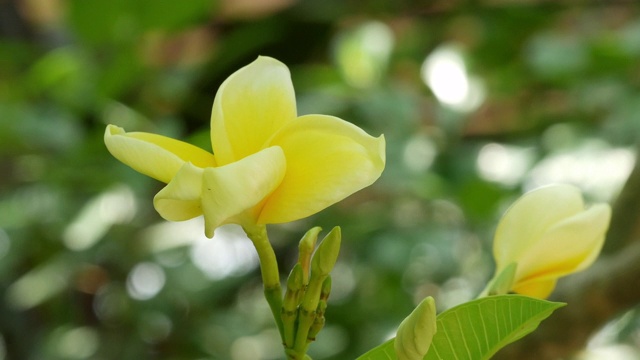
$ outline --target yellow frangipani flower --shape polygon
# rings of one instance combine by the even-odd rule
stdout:
[[[525,194],[510,207],[500,221],[496,231],[493,250],[497,268],[496,272],[497,276],[511,264],[516,263],[516,269],[510,289],[515,292],[538,298],[546,298],[553,291],[558,278],[585,269],[593,263],[601,251],[610,220],[611,210],[609,204],[595,204],[585,209],[580,189],[569,185],[553,185],[540,188]]]
[[[375,139],[353,124],[328,115],[313,115],[297,116],[295,96],[288,67],[273,58],[261,57],[234,73],[222,84],[214,99],[211,120],[211,140],[214,154],[184,142],[153,134],[127,131],[110,124],[106,129],[104,141],[112,155],[135,170],[168,184],[154,197],[154,206],[163,218],[173,221],[186,220],[204,214],[206,235],[211,238],[216,227],[228,223],[237,223],[243,225],[257,225],[288,222],[309,216],[339,201],[374,182],[381,174],[385,165],[385,143],[383,135]]]

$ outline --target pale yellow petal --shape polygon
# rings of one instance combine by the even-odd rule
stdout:
[[[307,115],[299,118],[283,127],[270,142],[271,145],[278,145],[283,149],[287,163],[287,172],[281,184],[267,200],[258,219],[260,224],[288,222],[309,216],[341,200],[355,192],[373,183],[381,174],[385,165],[385,141],[383,136],[374,138],[356,126],[335,117],[320,115]]]
[[[211,136],[213,149],[220,166],[239,160],[264,148],[267,140],[280,128],[287,122],[296,119],[296,108],[295,95],[288,68],[280,62],[272,58],[260,56],[257,60],[237,71],[224,81],[217,92],[213,106],[211,120]]]
[[[184,221],[202,215],[201,200],[202,189],[203,169],[195,166],[187,161],[182,167],[175,176],[154,198],[154,207],[164,219],[172,221]]]
[[[530,281],[517,284],[514,286],[513,291],[519,294],[541,299],[546,299],[551,293],[554,289],[556,285],[557,281],[556,279],[545,279],[547,280],[534,281]]]
[[[287,166],[283,152],[281,148],[273,146],[231,164],[215,168],[208,168],[204,170],[202,188],[202,207],[205,218],[205,234],[209,237],[213,236],[215,228],[226,223],[242,221],[242,217],[252,214],[252,208],[262,202],[282,182]],[[255,222],[255,218],[249,220]]]
[[[611,214],[610,206],[606,204],[597,204],[582,212],[566,219],[554,225],[539,239],[539,243],[532,247],[518,262],[518,269],[515,281],[556,278],[581,270],[591,265],[599,254],[605,239],[605,234],[608,228]]]
[[[188,161],[199,167],[215,166],[215,158],[211,153],[190,144],[184,142],[159,135],[149,133],[135,132],[126,133],[122,128],[112,125],[108,125],[105,132],[104,139],[107,148],[114,157],[139,172],[163,182],[167,183],[173,178],[184,163]]]
[[[528,252],[551,226],[584,210],[584,205],[580,190],[574,186],[566,185],[553,185],[540,188],[527,193],[518,199],[506,212],[500,221],[496,231],[493,248],[498,271],[513,262],[518,262],[521,257]]]

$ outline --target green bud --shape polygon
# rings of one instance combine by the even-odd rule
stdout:
[[[322,317],[326,311],[327,307],[327,302],[324,300],[320,300],[318,303],[317,309],[316,310],[316,314],[318,317]]]
[[[312,272],[316,272],[320,276],[324,276],[329,274],[333,268],[337,260],[340,248],[341,240],[341,228],[336,226],[331,231],[322,241],[315,252],[311,261],[311,266]]]
[[[317,335],[325,325],[325,320],[324,316],[320,317],[316,317],[316,318],[310,328],[308,333],[307,340],[308,342],[312,342],[316,340]]]
[[[319,227],[314,227],[307,231],[300,241],[299,246],[299,254],[298,263],[301,264],[303,272],[303,281],[305,285],[308,284],[308,280],[309,274],[311,257],[316,245],[318,235],[322,229]]]
[[[301,264],[297,263],[291,271],[287,280],[287,290],[289,291],[296,292],[300,290],[304,287],[303,278],[303,270]]]
[[[315,334],[309,335],[315,320],[320,317],[317,312],[321,302],[320,311],[326,310],[326,300],[321,300],[322,290],[330,291],[330,282],[325,283],[329,273],[335,264],[338,256],[341,238],[340,227],[335,227],[322,241],[313,255],[311,262],[311,271],[309,283],[305,290],[299,309],[298,323],[294,346],[297,348],[303,348],[308,345],[309,339],[315,338]],[[323,325],[317,324],[313,332],[319,331]]]
[[[403,320],[398,329],[396,337],[394,341],[394,348],[397,354],[398,360],[422,360],[428,351],[433,337],[436,332],[436,311],[435,302],[432,297],[427,297],[420,303],[408,317]]]
[[[291,271],[287,280],[287,287],[284,298],[282,308],[281,317],[283,325],[283,340],[286,347],[292,347],[294,344],[295,328],[295,321],[297,317],[297,311],[300,299],[303,292],[302,273],[303,271],[301,266],[298,262]]]
[[[321,291],[320,295],[320,299],[326,301],[330,295],[332,283],[331,276],[327,276],[327,277],[323,282]]]

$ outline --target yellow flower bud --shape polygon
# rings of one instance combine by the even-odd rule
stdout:
[[[513,263],[517,264],[511,290],[521,294],[539,298],[546,298],[553,290],[558,278],[585,269],[593,263],[599,254],[604,242],[611,215],[611,210],[609,204],[595,204],[589,207],[585,207],[580,189],[569,185],[553,185],[540,188],[523,195],[507,210],[497,227],[493,250],[498,274]]]

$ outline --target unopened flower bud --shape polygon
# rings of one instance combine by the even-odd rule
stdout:
[[[314,227],[307,231],[300,241],[299,246],[299,253],[298,262],[302,267],[303,282],[305,285],[308,284],[309,278],[308,280],[310,267],[311,257],[316,245],[317,239],[319,233],[322,229],[319,227]]]
[[[288,277],[287,282],[287,290],[294,292],[296,292],[302,289],[304,285],[303,280],[303,270],[301,265],[298,262],[293,268]]]
[[[340,248],[341,240],[341,228],[336,226],[331,231],[322,241],[313,256],[311,263],[312,272],[316,272],[320,276],[324,276],[329,274],[333,268],[337,260]]]
[[[327,300],[330,294],[331,290],[332,283],[331,276],[327,276],[327,277],[323,282],[320,297],[321,300]]]
[[[436,311],[434,299],[431,297],[427,297],[420,303],[408,317],[403,320],[398,329],[394,344],[395,351],[399,360],[422,360],[427,353],[432,341],[433,336],[436,332]]]

